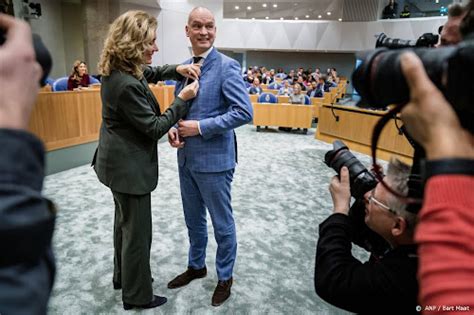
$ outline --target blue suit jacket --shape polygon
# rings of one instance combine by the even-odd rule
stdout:
[[[240,73],[241,69],[238,62],[218,52],[214,47],[201,66],[200,87],[197,97],[192,102],[190,110],[184,120],[196,120],[200,122],[201,135],[185,138],[185,147],[178,150],[178,162],[180,166],[186,166],[193,171],[200,172],[219,172],[234,169],[236,162],[236,139],[234,129],[251,121],[253,112],[248,94]],[[184,81],[177,83],[175,92],[176,96],[182,88]],[[188,59],[185,64],[191,63],[193,59]]]

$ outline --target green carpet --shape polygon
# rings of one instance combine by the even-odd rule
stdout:
[[[152,193],[153,241],[151,254],[154,294],[165,295],[169,301],[160,308],[140,312],[148,314],[348,314],[325,303],[315,294],[313,282],[314,264],[318,225],[333,211],[328,185],[335,172],[322,163],[324,153],[332,146],[314,139],[314,129],[310,129],[308,135],[280,132],[273,129],[257,133],[254,126],[247,125],[237,129],[239,159],[234,178],[232,200],[237,229],[238,254],[234,272],[234,283],[230,300],[218,308],[211,307],[211,297],[217,281],[214,263],[216,248],[212,227],[209,220],[209,240],[207,255],[208,276],[178,290],[167,290],[166,283],[187,267],[188,240],[181,204],[177,171],[176,151],[165,142],[159,144],[160,175],[158,188]],[[57,261],[57,276],[49,306],[49,314],[133,314],[139,311],[123,311],[120,292],[112,289],[113,251],[112,233],[114,210],[112,195],[108,189],[99,183],[92,169],[86,165],[46,177],[44,193],[56,203],[59,209],[54,238],[54,248]],[[355,254],[365,259],[367,254],[355,247]],[[357,154],[364,164],[369,165],[369,157]]]

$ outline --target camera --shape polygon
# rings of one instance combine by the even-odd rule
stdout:
[[[351,237],[351,241],[370,252],[377,257],[381,256],[391,247],[381,236],[369,228],[365,223],[365,208],[366,208],[364,196],[367,192],[375,188],[378,182],[374,175],[368,170],[364,166],[349,150],[347,146],[340,140],[333,141],[333,149],[329,151],[325,154],[324,161],[326,165],[332,168],[339,174],[342,167],[346,166],[349,171],[351,195],[356,199],[351,207],[348,214],[350,222],[354,228]]]
[[[410,97],[409,89],[401,69],[400,56],[408,50],[414,52],[421,60],[431,81],[440,89],[457,114],[463,127],[474,133],[474,81],[471,76],[474,71],[474,36],[470,35],[464,38],[467,39],[456,46],[433,49],[425,48],[390,50],[385,47],[366,52],[361,57],[362,61],[352,75],[353,86],[361,96],[360,107],[383,108],[391,104],[403,104],[408,102]]]
[[[346,145],[340,140],[333,141],[333,149],[326,153],[324,159],[324,163],[335,170],[339,174],[342,167],[345,166],[349,169],[351,195],[357,199],[363,199],[365,193],[375,188],[378,182],[372,173],[370,173],[358,159],[351,153]]]
[[[418,47],[434,47],[438,43],[439,37],[438,35],[431,33],[426,33],[420,36],[416,41],[410,40],[396,39],[390,38],[384,33],[380,33],[377,37],[376,44],[376,48],[385,47],[391,49],[411,48]]]
[[[36,34],[32,34],[32,40],[37,62],[42,66],[43,74],[40,80],[40,85],[42,86],[46,85],[46,80],[49,74],[52,67],[52,61],[51,56],[48,50],[42,41],[40,36]],[[0,46],[2,46],[5,41],[5,30],[0,28]]]

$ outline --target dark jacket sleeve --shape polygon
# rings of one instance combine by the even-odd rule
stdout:
[[[164,66],[151,67],[149,66],[145,67],[143,74],[148,83],[157,83],[158,81],[169,80],[182,80],[183,78],[176,70],[176,69],[178,65],[162,65]]]
[[[44,150],[41,142],[34,136],[24,131],[0,129],[0,203],[0,314],[45,314],[48,298],[53,284],[55,269],[51,249],[51,242],[54,226],[55,216],[51,202],[41,196],[41,192],[44,175]]]
[[[314,282],[317,294],[327,302],[338,307],[352,312],[363,313],[369,313],[379,308],[381,313],[387,314],[388,307],[397,308],[392,305],[394,301],[406,301],[406,294],[411,294],[414,286],[406,287],[405,283],[416,283],[416,265],[413,265],[413,272],[405,271],[406,264],[399,264],[407,261],[396,259],[392,262],[388,260],[384,262],[369,262],[363,263],[352,256],[351,249],[352,228],[348,216],[341,214],[334,214],[321,223],[319,229],[319,238],[317,247]],[[408,302],[416,302],[416,287],[415,290],[414,299]],[[413,312],[417,304],[413,304]],[[410,265],[406,269],[411,270]],[[406,276],[408,282],[404,281]]]
[[[121,92],[119,98],[118,110],[122,113],[124,119],[134,126],[138,130],[149,137],[155,140],[159,140],[163,135],[167,133],[170,128],[186,115],[189,109],[189,104],[177,96],[174,101],[168,109],[162,114],[158,116],[152,108],[153,104],[150,103],[143,86],[136,84],[128,84]]]

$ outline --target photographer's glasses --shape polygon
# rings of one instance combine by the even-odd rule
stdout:
[[[397,213],[385,204],[379,201],[374,197],[375,190],[374,188],[371,192],[370,197],[369,195],[368,200],[369,204],[375,203],[376,204],[382,208],[394,214],[396,214]]]

